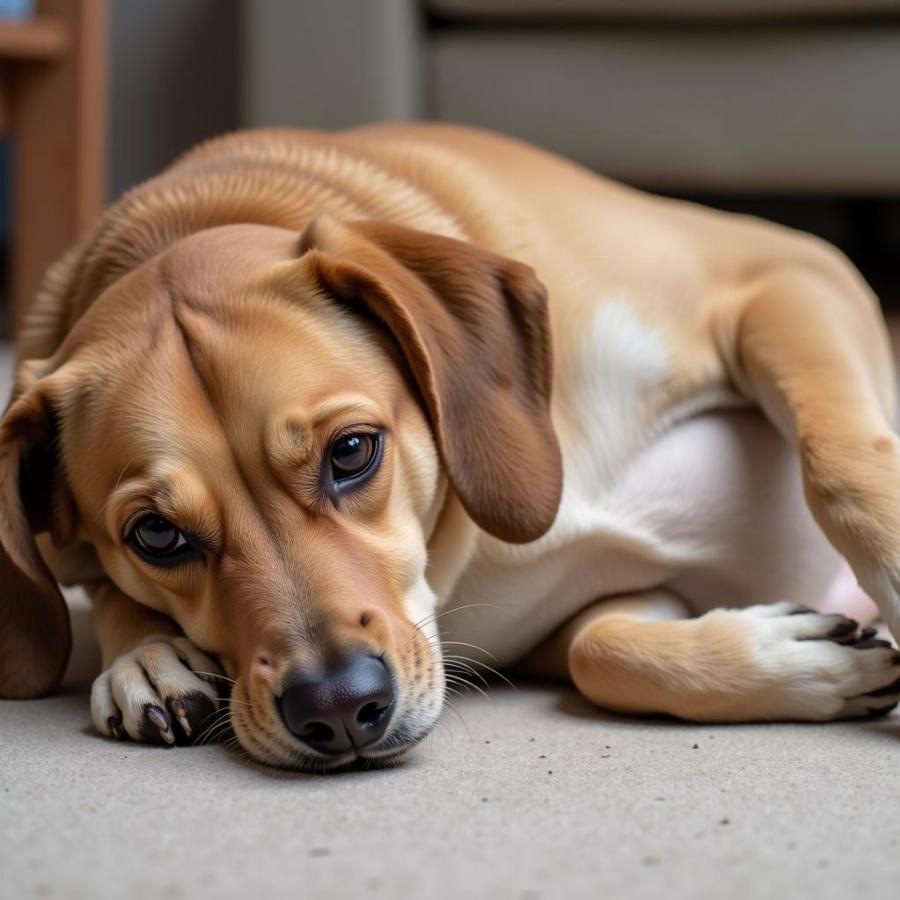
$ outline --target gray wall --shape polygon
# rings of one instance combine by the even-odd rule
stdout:
[[[421,118],[423,74],[418,50],[422,44],[420,0],[245,0],[241,37],[245,71],[242,87],[242,120],[247,126],[288,125],[329,129],[342,128],[370,121]]]
[[[178,154],[200,140],[237,127],[239,118],[240,72],[239,45],[240,13],[238,0],[111,0],[110,55],[110,144],[108,193],[111,200],[129,187],[155,174]]]

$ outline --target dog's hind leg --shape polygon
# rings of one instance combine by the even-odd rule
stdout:
[[[735,383],[765,410],[768,416],[798,447],[806,499],[816,521],[834,547],[847,559],[864,591],[875,601],[895,638],[900,638],[900,443],[892,429],[894,394],[892,357],[877,302],[858,274],[837,253],[811,245],[804,258],[785,261],[760,274],[732,303],[723,303],[714,324],[719,349]]]
[[[108,581],[86,586],[93,599],[93,623],[102,653],[104,669],[92,686],[91,709],[94,725],[102,734],[112,737],[166,745],[195,742],[209,731],[220,702],[216,686],[221,672],[217,663],[191,643],[171,619],[133,600]]]
[[[879,616],[878,608],[859,586],[852,570],[846,562],[842,566],[829,589],[820,602],[811,604],[815,610],[822,613],[842,613],[859,622],[861,626],[868,626],[876,623]]]
[[[533,658],[538,664],[528,668],[550,674],[554,657],[584,696],[601,707],[625,714],[668,714],[689,720],[727,722],[778,720],[821,721],[883,713],[900,702],[900,654],[886,642],[874,640],[868,633],[858,634],[856,623],[839,614],[821,615],[789,602],[738,609],[717,609],[698,618],[671,620],[679,611],[679,600],[663,591],[600,601],[568,622]]]

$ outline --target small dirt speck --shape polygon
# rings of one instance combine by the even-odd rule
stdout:
[[[325,857],[331,855],[332,851],[330,848],[324,847],[314,847],[309,850],[307,854],[310,857],[316,858],[319,857]]]
[[[699,749],[699,745],[695,743],[692,747],[693,750]]]
[[[662,857],[655,855],[647,855],[642,858],[642,864],[645,866],[654,866],[659,865],[662,861]]]
[[[720,825],[725,826],[729,825],[731,820],[727,817],[723,817],[719,822]]]

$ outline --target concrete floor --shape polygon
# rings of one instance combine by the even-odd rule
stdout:
[[[656,720],[625,720],[601,714],[568,690],[528,684],[456,699],[435,733],[399,769],[307,777],[266,769],[218,746],[170,750],[104,741],[89,726],[88,691],[99,662],[88,631],[86,603],[76,595],[72,601],[76,650],[61,694],[47,700],[0,704],[0,899],[255,898],[434,900],[598,900],[701,900],[790,898],[896,900],[900,873],[900,714],[866,723],[711,727]]]

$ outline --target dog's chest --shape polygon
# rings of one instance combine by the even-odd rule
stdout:
[[[444,631],[448,638],[472,627],[491,652],[504,656],[524,642],[524,632],[531,634],[552,630],[577,597],[599,596],[609,591],[651,582],[658,575],[642,522],[646,498],[659,495],[653,484],[624,486],[623,478],[660,427],[650,413],[672,368],[671,355],[662,336],[641,324],[623,300],[613,298],[584,320],[562,323],[562,341],[557,334],[554,400],[554,419],[563,458],[564,484],[559,513],[551,530],[542,539],[524,546],[510,545],[482,534],[475,557],[454,593],[451,605],[480,604],[444,617]],[[515,636],[500,623],[514,624]]]
[[[804,504],[796,459],[780,436],[756,412],[709,412],[717,408],[737,405],[735,397],[712,390],[656,415],[658,393],[673,371],[664,338],[642,327],[625,306],[614,302],[600,309],[559,364],[555,405],[564,466],[564,487],[559,513],[551,530],[538,541],[517,547],[482,534],[474,558],[455,589],[442,619],[442,636],[482,647],[503,663],[514,661],[592,600],[688,580],[697,607],[767,601],[769,591],[792,591],[795,596],[819,589],[819,584],[797,582],[797,556],[832,559]],[[757,572],[760,555],[767,557],[765,572]],[[781,540],[785,527],[792,533],[792,541]]]

